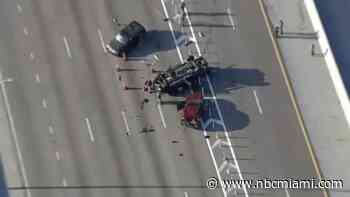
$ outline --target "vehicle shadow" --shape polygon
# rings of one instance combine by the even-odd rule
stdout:
[[[222,68],[214,67],[210,69],[209,76],[215,92],[217,94],[229,93],[235,90],[250,86],[266,86],[270,84],[266,79],[265,74],[261,71],[257,69],[252,69],[234,68],[230,67]]]
[[[156,30],[149,30],[151,31],[147,31],[145,36],[142,42],[135,48],[128,53],[128,57],[135,58],[140,57],[144,57],[151,54],[156,52],[167,51],[172,50],[176,48],[171,32],[172,31]],[[178,40],[183,36],[186,34],[176,31],[174,33],[176,40]]]
[[[222,99],[216,99],[218,107],[213,100],[209,99],[204,99],[204,105],[202,115],[201,114],[202,124],[197,129],[201,130],[205,130],[208,132],[223,132],[226,126],[227,132],[231,132],[245,128],[249,124],[250,120],[248,115],[243,112],[238,110],[235,104],[229,101]],[[224,121],[221,121],[217,107],[220,111]]]

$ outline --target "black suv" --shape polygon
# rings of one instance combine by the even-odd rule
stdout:
[[[117,34],[115,35],[114,39],[110,41],[110,43],[106,45],[106,49],[112,54],[117,56],[126,58],[128,50],[137,45],[143,38],[146,32],[146,29],[139,23],[135,21],[132,21]]]

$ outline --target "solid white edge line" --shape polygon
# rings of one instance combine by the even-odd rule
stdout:
[[[192,26],[192,23],[189,17],[188,10],[185,6],[184,10],[186,17],[188,21],[191,33],[193,37],[192,36],[194,43],[195,41],[196,48],[199,56],[202,56],[198,43],[198,41],[194,33],[194,30]],[[184,0],[181,0],[181,2],[184,2]]]
[[[88,130],[89,136],[91,141],[94,142],[95,140],[92,129],[90,122],[91,121],[87,118],[85,118],[85,122]]]
[[[122,116],[126,129],[127,132],[130,132],[130,130],[126,116],[126,112],[124,111],[120,112],[122,113]]]
[[[206,76],[209,86],[210,91],[214,98],[214,102],[220,119],[222,121],[225,133],[225,136],[230,148],[230,151],[234,161],[240,180],[244,180],[237,160],[235,152],[234,152],[232,144],[228,133],[226,125],[225,125],[221,110],[220,109],[216,98],[215,93],[213,89],[213,87],[208,75],[206,75]],[[245,197],[249,197],[247,189],[245,185],[243,185],[243,189],[245,194]]]
[[[211,147],[209,139],[206,139],[207,145],[213,162],[217,175],[221,185],[222,191],[224,195],[224,197],[227,197],[227,194],[224,188],[221,175],[218,170],[218,167],[212,150]],[[176,37],[173,35],[173,40],[177,48],[178,55],[182,63],[184,62],[183,59],[181,52],[178,48],[176,41]],[[165,0],[161,0],[162,5],[166,16],[168,19],[169,17],[164,1]],[[200,56],[201,55],[197,41],[195,35],[194,37],[194,41],[196,45],[196,46]],[[172,33],[173,34],[173,28],[171,23],[169,21],[168,23],[169,27]],[[193,36],[194,34],[192,26],[190,26],[192,34]],[[186,14],[189,23],[191,23],[189,19],[188,14]],[[204,130],[203,129],[204,135],[207,135],[206,131]],[[187,10],[185,7],[185,12],[187,12]]]
[[[160,103],[158,103],[157,106],[158,110],[160,114],[162,124],[165,129],[167,127],[166,124],[164,116]]]
[[[225,186],[223,184],[222,177],[219,171],[218,165],[217,164],[216,159],[214,155],[213,151],[211,147],[210,140],[206,138],[205,140],[208,148],[209,150],[210,155],[212,159],[214,166],[215,169],[221,186],[222,191],[224,195],[224,197],[227,197],[227,193],[225,189]],[[204,128],[203,131],[204,136],[207,136],[208,135],[206,130]],[[203,123],[201,119],[201,123],[203,126]]]
[[[213,96],[216,108],[220,119],[223,123],[226,139],[228,142],[230,147],[230,151],[232,156],[234,160],[235,166],[237,166],[237,171],[240,179],[243,180],[244,180],[239,166],[238,163],[235,152],[234,152],[232,144],[230,139],[229,136],[226,125],[225,125],[221,110],[220,110],[215,94],[212,83],[211,82],[208,75],[206,75],[206,78],[208,82],[210,91]],[[198,44],[196,36],[193,29],[192,24],[190,20],[187,8],[185,7],[184,9],[191,31],[193,38],[194,38],[198,54],[201,56],[201,52]],[[245,197],[249,197],[247,189],[245,185],[243,185],[243,190],[245,194]],[[181,0],[182,2],[185,0]]]
[[[102,33],[100,29],[96,30],[98,31],[98,33],[101,45],[104,51],[104,53],[107,53],[107,51],[104,40]]]
[[[17,133],[14,122],[10,106],[7,94],[6,89],[4,82],[1,82],[1,90],[3,95],[5,107],[6,107],[8,117],[10,125],[10,129],[15,143],[15,146],[19,162],[20,162],[20,170],[23,177],[24,183],[24,187],[29,187],[28,176],[27,178],[26,170],[24,164],[23,158],[19,144],[18,139]],[[30,190],[26,189],[25,190],[28,197],[32,197],[31,196]],[[1,71],[0,74],[0,81],[4,79],[3,78]]]
[[[258,98],[256,90],[253,90],[253,94],[258,108],[258,110],[260,114],[263,114],[263,112],[260,102],[259,98]]]
[[[67,54],[69,58],[72,58],[70,47],[66,37],[64,35],[63,39],[66,51]]]
[[[176,38],[172,24],[170,20],[168,22],[169,27],[171,31],[171,34],[173,38],[177,51],[178,52],[181,63],[184,63],[184,59],[183,58],[179,47],[176,42]],[[162,4],[166,19],[167,18],[169,18],[169,16],[164,0],[161,0],[161,4]]]

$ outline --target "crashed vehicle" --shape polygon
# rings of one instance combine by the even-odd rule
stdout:
[[[126,59],[128,51],[133,48],[137,46],[141,41],[145,35],[146,33],[146,29],[141,24],[136,21],[133,21],[126,26],[118,33],[115,36],[106,46],[107,51],[116,56],[125,58]]]
[[[203,111],[203,96],[200,92],[196,92],[191,95],[187,96],[185,99],[185,104],[184,106],[179,112],[181,116],[181,121],[182,125],[189,126],[196,128],[198,128],[200,124],[200,118]]]
[[[148,84],[150,88],[149,88],[151,93],[168,93],[172,90],[176,90],[185,84],[187,84],[190,82],[188,80],[192,78],[204,75],[208,70],[208,62],[202,57],[195,58],[192,56],[190,56],[187,61],[187,62],[179,64],[173,67],[170,67],[168,70],[159,72],[157,76]]]

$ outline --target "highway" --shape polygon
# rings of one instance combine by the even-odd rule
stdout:
[[[304,178],[317,176],[279,64],[258,1],[233,0],[229,1],[216,1],[206,0],[186,2],[185,17],[181,19],[179,1],[160,0],[98,1],[76,0],[56,0],[36,1],[4,0],[0,2],[1,50],[0,68],[4,78],[12,78],[13,82],[6,82],[4,91],[9,101],[9,115],[13,122],[12,134],[17,136],[12,143],[17,145],[18,169],[23,186],[33,189],[24,190],[25,196],[175,196],[232,196],[235,191],[228,192],[221,189],[209,190],[204,187],[209,177],[246,179],[253,178]],[[187,58],[187,54],[202,55],[207,58],[213,69],[201,82],[208,104],[208,113],[203,119],[203,129],[193,129],[180,126],[180,118],[176,111],[176,106],[169,104],[178,98],[164,96],[161,103],[156,97],[146,95],[142,90],[144,81],[152,78],[152,68],[162,70]],[[122,26],[132,20],[136,20],[145,25],[148,31],[144,44],[130,54],[130,61],[124,62],[106,52],[104,46]],[[244,188],[236,190],[238,196],[322,196],[320,192],[282,190],[252,190]],[[183,42],[191,38],[195,42],[187,47]],[[141,104],[144,98],[151,99],[148,103]],[[163,18],[178,16],[166,22]],[[10,195],[18,192],[9,190]],[[9,183],[8,187],[18,187]]]

